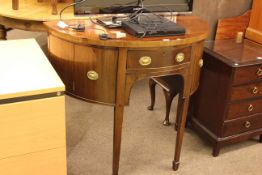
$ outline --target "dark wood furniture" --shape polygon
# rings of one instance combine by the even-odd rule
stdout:
[[[252,10],[250,20],[250,22],[246,32],[246,38],[247,38],[258,43],[262,44],[262,19],[261,21],[262,15],[262,10],[261,12],[262,5],[262,1],[260,0],[253,0]]]
[[[148,105],[148,110],[152,110],[154,109],[155,101],[155,87],[157,84],[161,87],[162,87],[166,102],[166,111],[165,120],[163,121],[163,125],[167,126],[170,125],[169,117],[171,105],[174,97],[178,94],[179,94],[179,98],[181,98],[181,93],[183,89],[183,81],[181,77],[182,76],[171,75],[169,76],[157,77],[153,77],[149,79],[149,86],[151,99],[151,103],[149,107]],[[177,117],[176,119],[175,128],[177,129],[178,126],[177,125],[179,118]],[[178,116],[180,108],[179,110],[179,107],[181,105],[178,104],[177,112],[177,116]]]
[[[181,76],[183,80],[183,90],[180,101],[181,107],[176,140],[175,154],[173,164],[174,171],[178,169],[184,131],[185,123],[190,96],[195,92],[198,86],[198,81],[200,70],[199,64],[203,50],[204,41],[208,35],[208,24],[197,17],[191,16],[179,16],[176,21],[187,29],[187,34],[180,36],[170,36],[146,38],[138,38],[128,35],[124,38],[118,39],[100,40],[98,35],[105,32],[110,35],[118,29],[105,29],[88,21],[78,21],[78,23],[84,23],[86,27],[85,32],[78,32],[67,29],[61,29],[57,27],[57,21],[49,22],[45,23],[49,32],[48,41],[49,50],[52,63],[65,84],[67,93],[80,99],[92,102],[114,106],[114,126],[113,149],[113,175],[118,175],[120,154],[121,138],[124,106],[128,105],[130,92],[135,81],[150,77],[172,75],[176,74]],[[73,25],[77,21],[67,21],[68,25]]]
[[[262,134],[262,51],[262,46],[249,40],[245,40],[243,44],[238,44],[233,40],[220,40],[209,43],[205,48],[203,57],[204,65],[201,72],[200,85],[198,90],[194,96],[193,106],[192,127],[205,136],[214,144],[213,156],[218,156],[221,147],[227,144],[247,139],[248,138]]]
[[[214,144],[213,152],[213,156],[218,156],[221,147],[228,144],[261,135],[259,141],[262,142],[262,53],[262,41],[258,38],[262,37],[262,22],[259,18],[261,13],[262,2],[259,0],[254,0],[251,15],[249,12],[240,17],[219,20],[216,39],[224,39],[209,43],[205,47],[203,56],[204,66],[201,71],[200,86],[193,99],[191,107],[192,111],[191,122],[193,127],[200,133],[208,138]],[[237,44],[235,41],[237,31],[246,32],[247,39],[243,43]],[[247,18],[250,15],[250,22]]]

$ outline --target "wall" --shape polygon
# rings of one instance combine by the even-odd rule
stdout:
[[[214,39],[216,26],[217,24],[218,19],[223,18],[237,16],[241,15],[251,8],[252,0],[194,0],[193,7],[193,14],[199,16],[203,19],[210,23],[211,31],[209,39]]]

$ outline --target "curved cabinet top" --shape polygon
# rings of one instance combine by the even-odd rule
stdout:
[[[57,21],[45,22],[44,24],[47,28],[49,33],[56,36],[60,38],[74,43],[83,44],[102,46],[111,47],[126,47],[130,48],[157,47],[162,47],[183,45],[190,44],[200,41],[205,40],[208,36],[209,32],[209,28],[207,23],[199,18],[195,16],[177,16],[177,23],[181,25],[186,28],[186,34],[182,35],[174,36],[150,37],[146,38],[139,38],[126,34],[126,37],[117,39],[101,40],[99,38],[99,34],[103,33],[107,33],[111,34],[117,31],[124,31],[121,29],[107,29],[101,26],[97,25],[93,23],[89,20],[84,20],[86,21],[81,20],[75,21],[77,20],[66,21],[66,23],[70,25],[74,25],[77,23],[85,24],[86,27],[85,32],[77,32],[73,30],[69,29],[62,29],[57,26]]]

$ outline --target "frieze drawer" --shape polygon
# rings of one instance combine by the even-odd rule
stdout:
[[[180,64],[184,63],[189,62],[191,55],[191,47],[187,47],[176,49],[178,48],[156,48],[148,50],[132,50],[128,51],[127,64],[127,69],[136,69],[155,68],[166,67]]]

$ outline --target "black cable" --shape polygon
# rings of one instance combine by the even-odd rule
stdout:
[[[62,15],[63,11],[72,6],[83,3],[84,2],[88,0],[80,0],[82,1],[75,2],[70,4],[66,6],[61,10],[59,14],[60,20],[61,22],[62,20]]]

